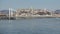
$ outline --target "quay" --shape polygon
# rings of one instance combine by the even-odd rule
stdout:
[[[23,19],[27,19],[38,18],[60,18],[60,16],[57,16],[53,15],[55,16],[49,15],[39,15],[27,16],[22,16],[12,17],[8,17],[4,15],[3,16],[2,18],[0,14],[0,20],[12,20]]]
[[[32,18],[60,18],[60,16],[54,16],[48,15],[50,16],[42,15],[40,16],[22,16],[16,17],[16,19],[25,18],[23,19]]]

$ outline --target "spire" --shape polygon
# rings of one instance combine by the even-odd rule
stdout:
[[[33,9],[32,5],[29,9]]]
[[[32,5],[31,8],[32,9],[33,9]]]
[[[45,8],[44,10],[46,11],[48,9]]]

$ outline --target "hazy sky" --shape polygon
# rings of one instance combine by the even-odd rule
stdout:
[[[15,9],[20,8],[30,8],[32,5],[33,8],[37,8],[44,9],[44,8],[51,9],[60,9],[60,0],[0,0],[0,9],[4,9],[13,8]]]

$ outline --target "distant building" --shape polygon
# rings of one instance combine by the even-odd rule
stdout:
[[[60,14],[60,10],[56,10],[54,13],[56,14]]]
[[[1,10],[0,12],[0,16],[8,16],[9,14],[9,10]]]

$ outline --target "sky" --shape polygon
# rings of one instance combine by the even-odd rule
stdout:
[[[19,9],[24,8],[30,8],[31,7],[37,9],[44,9],[44,8],[53,10],[60,9],[60,0],[0,0],[0,10],[3,9],[9,9],[10,8],[17,9],[21,8]]]

